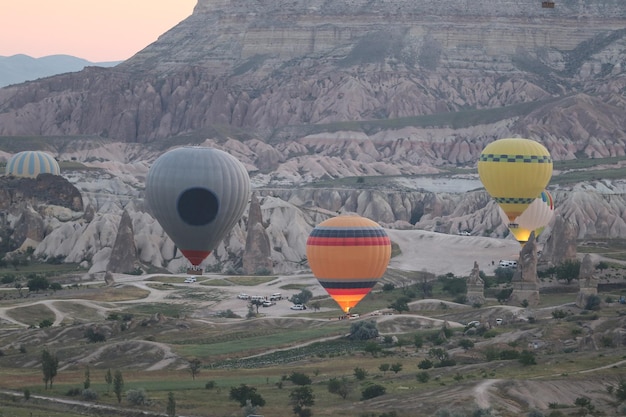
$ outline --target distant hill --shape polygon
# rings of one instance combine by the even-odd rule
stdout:
[[[122,61],[101,62],[95,63],[77,57],[66,55],[52,55],[40,58],[35,58],[22,54],[7,57],[5,56],[0,56],[0,87],[15,84],[64,73],[79,71],[88,66],[112,67]]]

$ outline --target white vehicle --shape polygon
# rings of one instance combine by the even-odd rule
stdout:
[[[193,283],[197,282],[196,278],[194,277],[187,277],[184,281],[184,283]]]
[[[282,294],[280,293],[273,293],[269,298],[270,301],[273,301],[282,300]]]
[[[355,313],[356,314],[351,314],[349,315],[349,319],[356,319],[360,318],[360,315]]]
[[[466,326],[468,328],[476,328],[480,326],[480,322],[475,320],[474,321],[470,321]]]
[[[517,261],[509,260],[501,260],[499,261],[499,265],[500,267],[509,268],[516,268],[517,266]]]
[[[471,236],[471,233],[468,231],[460,231],[458,234],[461,236]]]
[[[262,306],[264,307],[268,307],[272,306],[276,304],[274,301],[266,300],[262,302]]]
[[[500,325],[503,323],[503,319],[501,318],[496,318],[496,320],[495,320],[497,325],[499,326]]]
[[[237,295],[237,298],[239,299],[246,300],[247,300],[251,297],[247,294],[245,293],[241,293]]]
[[[290,307],[290,309],[295,310],[306,310],[306,306],[301,304],[295,304]]]

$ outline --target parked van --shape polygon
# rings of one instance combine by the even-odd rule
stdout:
[[[501,260],[499,261],[499,265],[500,267],[509,268],[516,268],[517,266],[517,261],[507,260]]]
[[[282,294],[280,293],[273,293],[269,298],[270,301],[273,301],[282,300]]]

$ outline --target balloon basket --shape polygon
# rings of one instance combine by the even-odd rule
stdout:
[[[202,268],[198,268],[192,267],[187,269],[187,274],[192,275],[201,275],[203,274],[203,270]]]

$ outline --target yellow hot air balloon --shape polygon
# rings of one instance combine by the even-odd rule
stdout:
[[[368,294],[385,272],[391,256],[391,246],[390,239],[382,227],[372,220],[356,215],[344,215],[326,220],[314,228],[307,240],[306,251],[310,267],[320,283],[346,314]]]
[[[502,209],[499,209],[500,214],[503,221],[517,240],[523,245],[527,242],[532,232],[535,231],[535,237],[538,237],[542,230],[547,226],[554,216],[554,205],[552,195],[545,189],[536,200],[531,203],[527,209],[519,216],[515,218],[512,223]]]
[[[552,159],[547,149],[539,143],[533,140],[518,138],[506,138],[494,141],[485,147],[480,156],[478,164],[478,171],[480,179],[488,193],[493,197],[506,214],[510,222],[522,214],[527,207],[536,199],[549,183],[552,173],[553,166]]]

